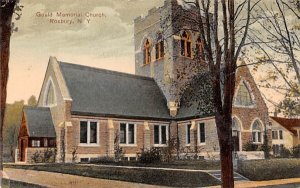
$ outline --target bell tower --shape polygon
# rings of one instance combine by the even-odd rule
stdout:
[[[197,33],[197,24],[192,20],[196,21],[199,14],[195,6],[190,5],[188,6],[178,2],[177,0],[165,0],[164,5],[158,8],[153,8],[149,10],[147,15],[143,17],[137,17],[134,21],[135,64],[135,74],[138,75],[154,78],[161,89],[166,98],[169,109],[172,116],[176,116],[180,104],[179,103],[181,94],[188,80],[199,71],[197,57],[200,48],[198,43],[199,33]]]

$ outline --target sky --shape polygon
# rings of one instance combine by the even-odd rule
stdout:
[[[20,20],[14,21],[18,31],[13,33],[11,40],[11,52],[9,68],[8,95],[7,102],[12,103],[19,100],[26,100],[32,95],[38,97],[42,85],[48,62],[50,56],[54,56],[60,61],[96,67],[113,70],[130,73],[134,73],[134,50],[133,21],[136,17],[147,14],[148,10],[154,7],[158,7],[163,5],[164,0],[62,0],[21,0],[21,5],[23,5],[22,15]],[[80,17],[67,17],[68,14],[79,15],[84,15]],[[272,98],[272,93],[265,92],[264,94]],[[72,20],[61,24],[61,19],[66,20]],[[263,3],[270,2],[269,0]]]
[[[48,62],[50,56],[54,56],[60,61],[108,69],[130,73],[134,73],[134,58],[133,19],[141,15],[145,15],[150,8],[163,5],[163,0],[63,0],[49,0],[45,1],[37,0],[21,0],[21,5],[24,6],[20,20],[14,21],[18,31],[13,33],[11,40],[11,52],[9,68],[8,95],[7,102],[11,103],[18,100],[26,100],[32,95],[38,97],[42,85]],[[57,13],[63,15],[70,14],[83,14],[82,17],[59,17]],[[58,23],[61,18],[65,20],[71,19],[75,23]],[[48,13],[52,13],[51,17],[47,17]],[[78,18],[83,22],[78,23]]]

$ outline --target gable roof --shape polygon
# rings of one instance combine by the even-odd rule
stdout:
[[[297,135],[297,131],[292,128],[300,128],[300,119],[293,119],[278,117],[269,117],[272,119],[288,130],[294,134],[295,135]]]
[[[51,113],[49,108],[41,107],[24,107],[23,111],[25,115],[29,137],[56,137],[56,134],[54,126],[52,119]]]
[[[146,77],[112,71],[67,63],[59,62],[60,68],[73,102],[72,101],[71,113],[75,115],[81,115],[104,116],[110,117],[141,118],[165,120],[171,119],[165,98],[159,87],[154,80],[154,79]]]

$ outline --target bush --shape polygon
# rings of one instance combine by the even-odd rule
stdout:
[[[102,157],[92,158],[90,160],[90,163],[114,163],[115,161],[116,160],[112,157],[106,156]]]
[[[48,148],[43,150],[39,150],[37,151],[31,156],[32,161],[35,163],[53,163],[55,162],[56,152],[56,148]]]
[[[246,151],[257,151],[258,149],[258,145],[252,143],[252,141],[248,141],[247,143],[243,145],[243,150]]]
[[[138,159],[141,163],[145,163],[147,164],[152,163],[156,163],[161,162],[162,157],[161,150],[158,148],[153,147],[148,150],[143,150],[142,148],[141,153],[138,153]]]
[[[294,158],[300,158],[300,145],[296,146],[291,149],[291,156]]]
[[[269,180],[278,179],[293,178],[300,177],[300,159],[269,159],[267,160],[257,160],[239,161],[238,168],[238,172],[240,173],[251,180],[256,181]]]
[[[284,147],[283,146],[280,150],[279,155],[280,158],[288,158],[292,155],[291,154],[290,150]]]

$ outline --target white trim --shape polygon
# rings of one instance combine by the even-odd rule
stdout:
[[[198,128],[197,133],[197,138],[198,142],[197,140],[198,144],[198,145],[202,146],[200,145],[206,145],[206,130],[205,126],[206,128],[206,123],[204,122],[199,122],[198,125],[197,130]],[[200,124],[204,123],[202,124],[204,124],[204,136],[205,142],[201,142],[200,139],[201,141],[200,135],[201,137],[200,132]]]
[[[125,126],[126,130],[126,138],[125,142],[127,143],[120,143],[120,137],[119,140],[119,145],[123,147],[136,147],[137,145],[137,139],[136,141],[137,135],[136,137],[137,133],[137,125],[135,123],[129,122],[119,122],[119,135],[121,130],[120,129],[121,124],[125,124],[126,128]],[[133,124],[134,126],[134,143],[132,144],[127,142],[130,140],[128,139],[129,137],[128,138],[129,130],[128,132],[129,128],[129,124]]]
[[[191,145],[191,134],[192,124],[190,123],[186,124],[185,125],[186,129],[185,127],[186,133],[186,144],[184,145],[189,146]],[[190,131],[189,129],[190,136],[189,134],[190,138],[190,142],[188,144],[188,127],[190,124]]]
[[[251,122],[251,126],[250,128],[251,132],[251,136],[253,144],[262,144],[263,142],[263,137],[264,131],[265,131],[263,122],[257,117]],[[261,131],[256,131],[258,130],[253,131],[253,126],[256,121],[258,121],[261,127]],[[262,133],[261,134],[260,139],[261,139],[260,143],[258,140],[258,132]],[[253,133],[255,133],[256,137],[257,140],[253,140]]]
[[[99,121],[92,120],[86,119],[81,119],[79,122],[79,145],[77,146],[90,147],[99,147],[100,145],[100,139],[99,128],[100,130],[99,125]],[[80,125],[81,127],[80,123],[83,122],[87,122],[87,143],[80,143],[80,132],[81,128]],[[90,122],[96,122],[96,128],[97,126],[96,135],[96,139],[97,139],[96,143],[90,143]]]
[[[166,147],[168,145],[169,135],[169,125],[163,124],[155,124],[154,127],[157,126],[159,126],[159,144],[155,144],[155,129],[153,129],[153,134],[154,132],[153,137],[153,144],[154,142],[153,146],[156,147]],[[162,143],[161,127],[162,127],[165,126],[166,128],[166,144],[162,144],[161,141]]]
[[[45,88],[46,88],[44,93],[43,100],[43,106],[50,107],[56,106],[57,105],[57,101],[56,90],[53,80],[51,76],[49,76],[48,79],[47,83]],[[51,85],[52,85],[54,96],[53,95],[54,99],[54,104],[46,104],[47,100],[48,93]]]
[[[255,108],[256,106],[256,101],[252,88],[251,88],[249,83],[245,78],[241,77],[240,80],[240,81],[237,86],[237,90],[236,88],[233,99],[233,107],[248,108]],[[240,88],[241,84],[245,84],[247,88],[251,99],[253,103],[254,104],[252,104],[248,106],[237,104],[236,103],[237,95]]]
[[[236,115],[232,115],[232,120],[235,119],[236,119],[238,124],[238,126],[237,124],[238,128],[237,132],[238,130],[239,144],[239,151],[242,151],[243,149],[242,136],[242,132],[245,132],[243,127],[242,122],[238,116]]]

